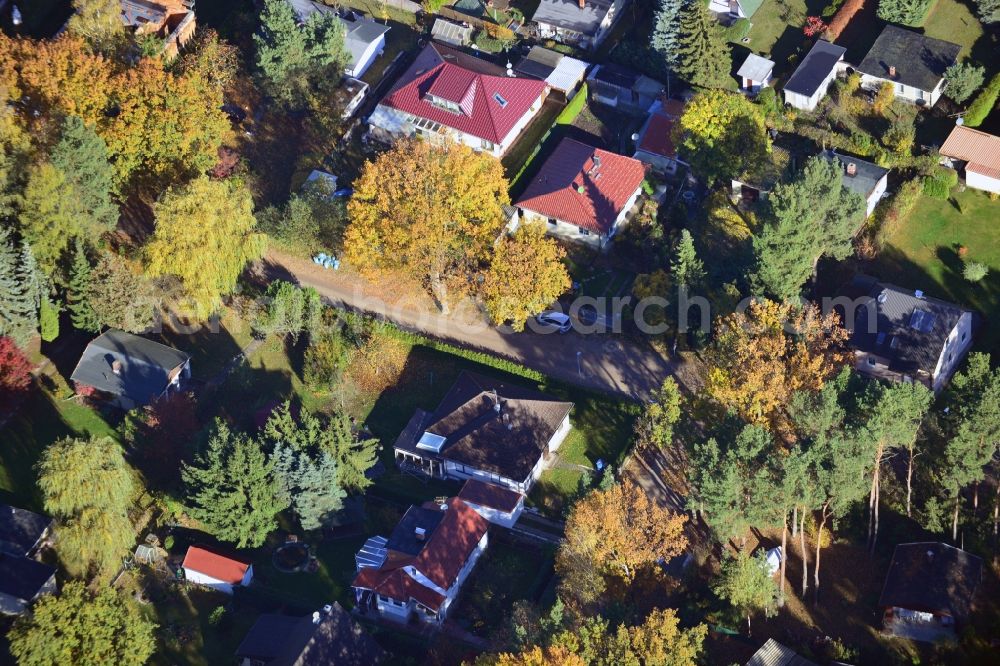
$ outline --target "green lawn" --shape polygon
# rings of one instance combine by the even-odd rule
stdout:
[[[1000,215],[1000,202],[991,200],[987,194],[977,190],[969,189],[952,197],[953,201],[943,201],[923,196],[908,218],[889,239],[887,246],[871,269],[879,277],[900,285],[924,290],[928,295],[939,297],[976,310],[987,319],[1000,310],[1000,245],[997,241],[996,223]],[[970,283],[962,278],[962,259],[959,255],[960,248],[966,248],[965,260],[985,263],[990,269],[990,274],[979,284]],[[1000,355],[1000,329],[987,323],[978,332],[977,348]]]
[[[751,18],[752,27],[749,33],[750,42],[747,46],[755,53],[762,54],[775,61],[777,73],[781,73],[787,68],[789,73],[794,67],[788,67],[786,63],[788,56],[795,52],[806,40],[802,32],[802,28],[808,15],[817,15],[826,3],[821,0],[765,0]],[[742,63],[736,62],[737,67]]]
[[[927,36],[962,45],[962,50],[958,59],[968,56],[972,50],[973,45],[983,34],[983,27],[968,5],[958,0],[938,0],[924,22],[923,31]]]

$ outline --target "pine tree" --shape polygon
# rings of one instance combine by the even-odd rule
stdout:
[[[67,185],[75,198],[75,209],[85,216],[84,229],[94,238],[102,232],[114,227],[118,220],[119,210],[113,198],[117,191],[114,178],[114,169],[109,160],[108,146],[100,136],[79,117],[69,115],[63,123],[59,140],[53,148],[50,158],[53,165],[65,175]]]
[[[676,71],[686,81],[694,86],[706,88],[729,88],[731,56],[725,38],[723,30],[707,9],[706,5],[699,0],[688,0],[681,14],[678,41],[676,48]]]
[[[651,44],[653,48],[664,60],[668,68],[672,71],[677,65],[677,51],[680,41],[680,22],[683,6],[683,0],[660,0],[659,6],[656,12],[655,21],[651,38]]]
[[[100,323],[90,304],[88,295],[91,282],[91,266],[85,252],[83,244],[78,238],[74,245],[73,260],[70,270],[70,278],[67,290],[67,308],[70,313],[71,322],[74,328],[80,331],[96,333],[100,331]]]
[[[25,243],[19,256],[10,238],[9,232],[0,226],[0,336],[9,336],[23,349],[38,329],[39,287],[37,268],[29,247]]]
[[[211,532],[220,539],[231,542],[241,548],[262,546],[270,532],[277,528],[277,514],[289,507],[289,499],[281,490],[281,484],[275,473],[275,460],[267,457],[259,443],[240,433],[233,433],[223,421],[217,420],[206,450],[197,456],[193,464],[182,467],[182,478],[187,488],[187,496],[192,516],[204,523]]]
[[[690,287],[697,285],[705,278],[704,263],[698,258],[694,245],[693,238],[689,230],[684,229],[676,246],[674,256],[671,262],[671,274],[675,285]]]

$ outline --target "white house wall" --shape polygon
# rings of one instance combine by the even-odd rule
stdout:
[[[957,324],[951,332],[939,357],[933,376],[933,389],[937,394],[949,380],[964,357],[972,342],[972,314],[964,311]]]
[[[350,77],[359,78],[364,75],[378,57],[384,52],[385,46],[385,34],[382,34],[378,39],[370,43],[360,58],[356,67],[345,69],[345,74]]]
[[[887,188],[887,174],[880,179],[875,188],[869,196],[867,202],[867,217],[871,216],[875,208],[881,199]]]
[[[913,103],[923,102],[926,107],[933,107],[941,96],[943,89],[944,80],[940,80],[933,91],[926,91],[894,81],[866,74],[861,75],[861,87],[873,91],[877,91],[883,83],[892,83],[895,97]]]
[[[488,507],[473,503],[467,500],[463,500],[468,506],[474,510],[491,523],[496,524],[509,529],[516,523],[524,508],[524,500],[522,497],[518,502],[514,510],[510,512],[504,512],[492,507]]]
[[[216,579],[208,575],[189,568],[184,568],[185,574],[185,579],[190,582],[201,585],[229,594],[233,594],[234,585],[230,583]],[[249,567],[242,580],[240,585],[245,586],[251,582],[253,575],[252,566]]]
[[[783,90],[785,103],[800,110],[810,111],[814,111],[820,100],[826,93],[827,88],[834,75],[832,72],[828,77],[812,96],[807,96],[787,90]]]
[[[587,233],[577,225],[563,220],[550,218],[526,208],[520,208],[525,220],[530,220],[544,223],[547,234],[567,240],[584,243],[598,248],[602,247],[614,236],[633,208],[641,192],[641,185],[632,195],[616,219],[609,234],[603,235],[591,231]]]
[[[521,133],[527,126],[537,115],[543,105],[547,92],[547,88],[535,101],[529,109],[518,121],[510,131],[504,138],[500,144],[499,153],[492,151],[498,157],[504,153],[514,144]]]
[[[553,435],[548,444],[548,450],[551,452],[555,452],[562,443],[568,434],[571,427],[568,414]]]
[[[966,185],[969,187],[995,193],[1000,193],[1000,178],[994,178],[978,173],[966,170],[965,175]]]

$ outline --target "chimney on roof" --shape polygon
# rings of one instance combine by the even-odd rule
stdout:
[[[121,361],[116,359],[112,361],[111,367],[112,371],[115,375],[120,376],[122,372],[122,365]]]
[[[510,415],[505,413],[502,417],[502,421],[506,427],[509,432],[514,428],[511,422]]]
[[[421,527],[416,527],[414,535],[418,541],[424,541],[426,537],[426,532],[425,528]]]
[[[846,171],[847,175],[852,177],[857,175],[857,165],[853,162],[849,162],[846,166]]]
[[[897,71],[895,66],[893,65],[889,65],[888,70],[890,79],[891,78],[895,78],[897,74]]]
[[[493,403],[493,411],[499,414],[501,410],[501,406],[499,398],[498,393],[495,388],[490,393]]]
[[[585,0],[578,0],[579,7],[580,9],[584,9],[585,7]]]

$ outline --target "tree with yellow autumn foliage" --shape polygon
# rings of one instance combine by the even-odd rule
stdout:
[[[824,317],[815,305],[782,304],[765,299],[752,302],[746,312],[737,312],[718,321],[715,341],[710,353],[711,359],[706,388],[708,394],[726,408],[734,411],[749,423],[768,426],[777,434],[786,432],[787,418],[784,409],[795,391],[819,391],[827,380],[835,375],[847,360],[844,344],[848,334],[840,324],[838,314],[831,312]]]
[[[556,556],[556,569],[562,578],[562,589],[567,598],[572,597],[585,604],[595,601],[605,589],[605,577],[615,578],[627,584],[632,582],[641,568],[653,565],[662,558],[669,559],[684,552],[688,542],[684,532],[686,516],[672,512],[653,501],[641,488],[630,480],[590,493],[575,504],[566,522],[565,537]]]
[[[223,296],[232,292],[246,264],[261,257],[265,248],[265,237],[256,231],[252,200],[249,191],[238,181],[215,181],[203,176],[181,188],[168,190],[153,207],[156,220],[155,233],[145,248],[146,274],[152,277],[173,276],[178,277],[195,315],[205,317],[217,309]]]
[[[571,280],[562,260],[566,253],[554,240],[546,236],[544,227],[539,224],[525,223],[512,235],[503,237],[497,244],[481,287],[481,292],[487,312],[496,325],[509,321],[514,331],[523,331],[526,320],[548,307],[571,286]]]
[[[428,141],[406,140],[366,164],[355,184],[355,192],[348,206],[350,221],[344,240],[344,259],[370,276],[399,271],[424,281],[443,312],[449,312],[450,290],[463,291],[469,288],[480,266],[488,257],[504,222],[502,207],[509,204],[508,186],[500,162],[490,155],[476,152],[467,146],[454,144],[439,146]]]

